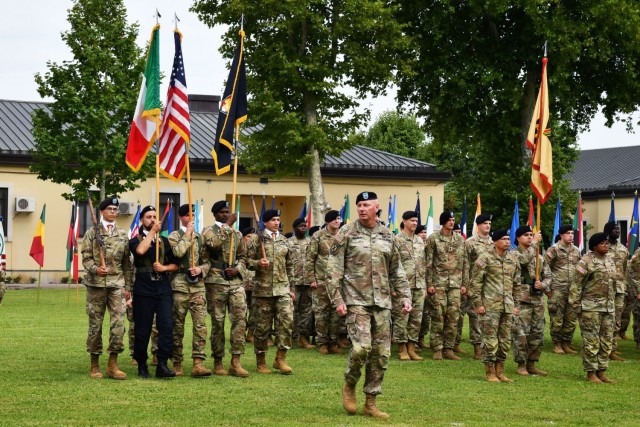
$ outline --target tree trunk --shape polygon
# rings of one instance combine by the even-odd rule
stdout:
[[[311,163],[308,170],[309,185],[310,193],[312,198],[313,214],[312,225],[319,225],[323,224],[324,214],[327,210],[327,206],[325,198],[320,167],[321,162],[319,154],[316,148],[312,146],[308,148],[311,156]],[[317,111],[315,99],[312,94],[305,92],[303,98],[305,117],[307,126],[317,126]]]
[[[99,186],[100,191],[100,198],[99,200],[101,201],[106,199],[106,170],[103,169],[100,174],[100,183],[99,181],[100,187]]]

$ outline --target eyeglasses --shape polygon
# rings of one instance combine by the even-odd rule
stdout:
[[[109,207],[104,210],[108,211],[113,212],[118,212],[118,210],[120,209],[116,208]]]

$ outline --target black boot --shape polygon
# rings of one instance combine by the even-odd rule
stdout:
[[[149,370],[146,361],[144,362],[138,362],[138,377],[143,378],[149,378],[150,376]]]
[[[169,369],[167,365],[167,361],[165,360],[158,360],[158,364],[156,370],[156,378],[171,378],[176,376],[175,371]]]

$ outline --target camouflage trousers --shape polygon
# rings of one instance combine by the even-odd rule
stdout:
[[[247,309],[245,317],[246,321],[246,327],[247,331],[251,329],[252,331],[255,327],[255,319],[253,313],[253,305],[252,290],[247,290],[245,286],[245,298]]]
[[[126,317],[128,321],[129,327],[128,332],[128,343],[129,353],[132,358],[134,354],[135,340],[135,323],[133,313],[133,308],[126,308]],[[153,355],[157,354],[158,345],[157,341],[158,337],[158,332],[154,316],[150,341],[151,341],[151,351]]]
[[[391,321],[390,310],[372,306],[349,306],[346,321],[348,335],[352,345],[348,358],[348,364],[344,377],[346,383],[355,386],[361,377],[361,370],[365,366],[365,380],[363,388],[364,393],[376,395],[382,393],[381,385],[387,368],[390,355],[390,349]]]
[[[434,351],[438,351],[443,349],[453,349],[457,335],[457,327],[460,314],[460,288],[452,288],[448,289],[437,287],[435,294],[430,296],[429,301],[431,305],[432,311],[430,343],[430,348]]]
[[[124,288],[117,287],[103,288],[87,286],[86,297],[86,312],[89,318],[89,327],[87,341],[87,352],[98,355],[102,354],[103,349],[102,338],[102,328],[106,310],[109,309],[110,319],[110,326],[109,345],[107,349],[107,353],[121,353],[124,349],[123,339],[124,337],[124,325],[125,307]]]
[[[582,351],[583,367],[585,371],[607,370],[609,358],[612,348],[615,317],[614,313],[582,311],[580,315],[580,327],[582,335]]]
[[[6,284],[3,282],[1,282],[0,285],[0,304],[1,304],[6,291]]]
[[[614,336],[619,336],[620,332],[622,314],[624,309],[626,294],[622,293],[615,293],[615,315],[614,332]],[[617,340],[613,340],[613,344],[612,351],[616,351],[618,347]]]
[[[207,332],[206,319],[207,309],[204,292],[200,292],[187,293],[181,292],[173,292],[173,362],[182,362],[183,358],[183,342],[185,331],[185,322],[188,311],[191,315],[192,323],[192,358],[206,359],[205,351]]]
[[[553,343],[571,342],[573,337],[577,323],[577,314],[574,308],[568,302],[568,289],[564,288],[553,288],[551,297],[547,301],[550,320],[550,333]]]
[[[419,334],[419,339],[424,337],[429,334],[431,327],[431,307],[428,301],[429,297],[425,289],[425,294],[426,298],[423,304],[422,319]]]
[[[486,312],[486,314],[479,316],[482,344],[482,359],[483,363],[496,363],[505,361],[511,345],[511,327],[513,314],[504,312]]]
[[[392,334],[397,343],[406,343],[409,341],[416,343],[418,342],[422,322],[422,318],[425,301],[426,289],[411,289],[412,309],[410,313],[404,314],[402,312],[403,305],[401,298],[393,298],[393,307],[392,312],[393,326],[393,330]]]
[[[225,343],[225,325],[226,313],[228,312],[231,324],[230,337],[230,354],[235,355],[240,355],[244,353],[246,329],[246,318],[247,308],[245,291],[243,285],[206,284],[207,309],[212,319],[211,338],[212,357],[220,359],[224,357]]]
[[[627,291],[624,308],[622,314],[621,319],[620,334],[625,334],[628,329],[631,319],[631,315],[634,310],[636,303],[637,295],[635,290],[633,286],[628,286]]]
[[[300,337],[304,337],[307,338],[313,334],[313,309],[312,288],[307,285],[297,285],[295,288],[294,315],[294,328],[293,337],[296,339]]]
[[[254,312],[256,323],[254,333],[254,348],[255,354],[266,353],[268,348],[267,342],[273,324],[275,335],[274,345],[278,349],[288,350],[292,347],[293,303],[289,294],[285,295],[272,297],[256,297],[254,294]]]
[[[315,319],[316,341],[316,345],[326,345],[337,342],[339,335],[339,323],[341,318],[337,313],[332,305],[327,291],[326,286],[318,284],[318,287],[312,290],[313,310]]]
[[[514,359],[516,363],[525,363],[528,361],[539,361],[543,345],[545,326],[545,316],[544,305],[542,302],[538,304],[533,304],[521,303],[520,306],[518,316],[514,316],[512,322],[512,342]]]
[[[461,296],[460,314],[457,326],[457,335],[455,341],[456,345],[460,344],[462,337],[462,333],[465,315],[467,315],[469,319],[469,340],[474,345],[480,345],[482,341],[478,315],[475,310],[471,301],[466,294]]]
[[[640,343],[640,302],[636,300],[637,301],[634,301],[632,310],[633,316],[633,334],[634,340],[637,344]]]

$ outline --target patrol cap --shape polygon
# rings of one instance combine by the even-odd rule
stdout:
[[[263,222],[267,222],[274,218],[275,217],[279,217],[280,215],[280,210],[270,209],[268,210],[267,210],[263,213],[262,218]]]
[[[595,246],[604,241],[608,239],[608,235],[606,233],[602,232],[598,232],[591,236],[589,240],[588,245],[590,250],[593,250]]]
[[[404,220],[407,220],[413,218],[417,218],[418,216],[418,215],[416,211],[405,211],[402,216],[403,221]]]
[[[119,202],[116,196],[111,196],[103,200],[99,205],[99,209],[100,211],[104,210],[108,207],[110,206],[114,206],[118,207],[119,206]]]
[[[215,214],[217,213],[224,208],[228,208],[229,206],[229,202],[225,200],[221,200],[214,203],[211,209],[211,212]]]
[[[559,229],[558,234],[560,234],[561,235],[574,230],[572,225],[570,224],[563,224]]]
[[[445,224],[448,220],[455,217],[454,213],[451,211],[445,211],[441,213],[439,219],[439,223],[441,226]]]
[[[418,234],[425,230],[425,226],[423,225],[418,225],[415,231],[415,234]]]
[[[481,214],[476,218],[475,223],[479,225],[487,221],[492,221],[492,215],[490,214]]]
[[[340,212],[336,210],[331,210],[326,213],[324,218],[325,222],[331,222],[335,220],[340,216]]]
[[[373,192],[362,192],[356,196],[356,204],[357,204],[362,201],[375,200],[377,200],[377,195]]]
[[[525,234],[529,232],[532,232],[532,228],[528,225],[524,225],[519,227],[516,229],[516,238],[518,238]]]
[[[178,210],[178,216],[187,216],[189,213],[189,204],[184,204],[180,206]],[[193,213],[194,209],[193,204],[191,207],[191,210]]]
[[[320,226],[312,226],[309,230],[309,234],[310,238],[314,234],[319,230],[320,230]]]
[[[254,227],[245,227],[241,232],[243,236],[244,237],[245,237],[250,234],[254,234],[256,231]]]
[[[299,226],[300,224],[305,223],[306,223],[306,220],[303,218],[296,218],[293,223],[292,227],[295,228]]]
[[[618,225],[616,221],[609,221],[611,222],[607,222],[604,227],[603,232],[608,235],[609,234],[610,234],[613,229]]]
[[[155,207],[151,205],[147,205],[142,209],[140,214],[140,218],[143,218],[146,213],[150,211],[156,211],[156,209]]]
[[[492,235],[492,241],[494,241],[494,242],[499,240],[506,236],[509,236],[509,234],[507,230],[503,229],[499,229],[495,231],[494,231]]]

